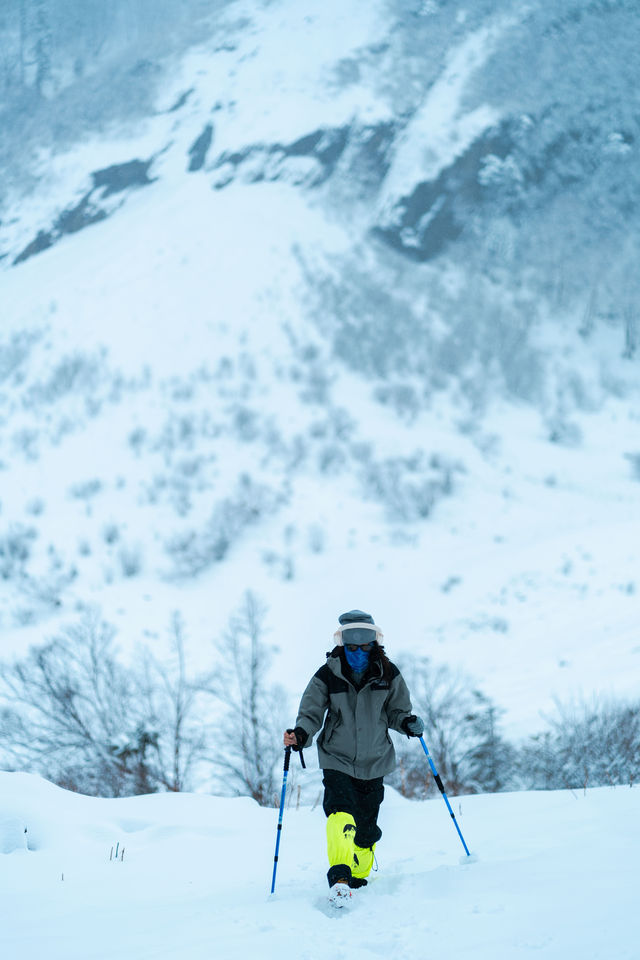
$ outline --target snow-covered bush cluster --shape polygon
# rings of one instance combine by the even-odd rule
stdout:
[[[547,717],[543,730],[523,740],[513,740],[504,735],[503,711],[474,685],[473,677],[444,665],[435,665],[428,659],[405,658],[403,668],[412,690],[414,709],[425,719],[425,735],[437,769],[451,794],[497,792],[507,790],[583,789],[588,787],[637,783],[640,772],[640,703],[598,698],[571,703],[557,702],[555,713]],[[436,787],[422,759],[405,739],[397,742],[399,764],[389,781],[408,797],[425,797],[436,793]]]
[[[213,565],[223,561],[234,543],[246,528],[258,523],[278,508],[280,499],[277,493],[264,484],[257,484],[247,475],[241,475],[238,486],[231,496],[218,502],[205,524],[177,535],[166,544],[166,550],[172,562],[172,575],[182,578],[195,577]]]
[[[170,621],[170,655],[160,661],[144,643],[138,646],[129,663],[124,663],[114,642],[115,631],[92,610],[43,645],[31,648],[26,659],[0,664],[1,725],[0,755],[3,768],[36,771],[64,787],[92,795],[117,796],[164,791],[188,790],[205,783],[224,794],[247,794],[265,805],[275,801],[274,767],[280,756],[281,729],[287,720],[285,691],[267,680],[272,649],[265,641],[262,625],[263,605],[249,592],[218,644],[217,665],[213,673],[194,675],[187,661],[183,621],[178,613]]]
[[[557,703],[555,712],[547,720],[547,729],[532,738],[524,745],[518,758],[517,779],[524,789],[573,789],[612,784],[636,784],[640,775],[640,703],[619,701],[612,698],[595,697],[588,701]]]
[[[45,463],[57,451],[63,465],[64,485],[48,482],[41,496],[24,504],[24,518],[16,518],[15,504],[0,530],[0,576],[12,589],[3,619],[5,625],[34,623],[62,604],[69,586],[82,590],[88,579],[109,585],[147,572],[177,580],[193,578],[223,562],[252,529],[281,513],[283,529],[293,527],[287,512],[296,478],[351,476],[361,497],[379,505],[381,520],[397,526],[426,520],[441,499],[452,495],[465,467],[432,449],[415,446],[410,455],[383,456],[372,431],[357,422],[326,375],[326,356],[309,344],[297,345],[288,364],[278,357],[277,370],[246,352],[221,357],[213,369],[204,364],[187,374],[159,380],[145,367],[135,376],[125,376],[114,368],[107,353],[68,352],[49,368],[46,361],[52,342],[45,330],[8,339],[0,352],[8,392],[0,443],[0,474],[15,468],[16,456],[25,465]],[[318,553],[327,537],[316,530],[308,535],[297,535],[263,553],[264,564],[277,578],[289,580],[295,576],[295,549]],[[283,389],[300,400],[299,414],[288,424],[261,398],[264,381],[278,375]],[[76,455],[74,445],[86,429],[104,433],[116,456],[103,461]],[[75,532],[72,543],[56,518],[63,514]],[[406,407],[401,389],[392,404]]]
[[[1,726],[0,759],[5,768],[35,771],[67,788],[94,795],[119,796],[207,786],[222,794],[249,795],[265,806],[277,803],[282,731],[291,721],[293,706],[283,687],[268,680],[273,648],[266,642],[263,627],[265,605],[250,591],[215,645],[216,665],[208,674],[194,675],[188,665],[182,618],[175,613],[170,624],[171,655],[161,661],[143,644],[125,666],[114,643],[114,630],[92,611],[42,646],[32,648],[25,659],[0,665]],[[603,702],[559,707],[546,730],[522,743],[510,743],[501,729],[502,711],[476,687],[469,676],[424,658],[406,657],[400,662],[412,692],[414,709],[424,718],[430,751],[448,792],[457,795],[518,789],[580,788],[636,782],[640,774],[640,705]],[[388,781],[409,798],[432,796],[436,788],[424,759],[413,743],[396,735],[399,765]]]

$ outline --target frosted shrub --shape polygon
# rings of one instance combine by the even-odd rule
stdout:
[[[6,341],[0,343],[0,384],[11,380],[15,386],[23,380],[25,373],[25,367],[34,345],[42,336],[42,332],[30,331],[15,333]]]
[[[310,551],[313,553],[319,554],[324,552],[326,545],[326,532],[323,526],[319,524],[313,524],[308,528],[307,535],[308,543]]]
[[[255,441],[260,436],[260,418],[257,412],[242,404],[237,404],[229,411],[232,425],[232,430],[241,442],[249,443]]]
[[[344,447],[337,443],[325,443],[319,448],[317,456],[317,467],[321,474],[326,475],[339,474],[345,468],[345,452]]]
[[[624,454],[625,459],[627,459],[631,465],[632,473],[634,479],[640,481],[640,453],[628,453]]]
[[[118,558],[123,576],[127,578],[131,578],[140,574],[142,567],[142,552],[140,547],[136,546],[128,546],[122,545],[118,553]]]
[[[28,599],[30,603],[34,605],[34,614],[46,614],[58,609],[62,603],[62,596],[67,587],[77,578],[77,570],[73,565],[65,566],[61,559],[54,554],[50,559],[50,566],[48,572],[37,577],[29,576],[21,578],[19,586],[21,594]]]
[[[505,789],[511,778],[511,766],[514,750],[502,737],[499,727],[500,711],[486,696],[476,689],[468,676],[445,665],[435,665],[427,658],[405,658],[400,659],[400,666],[411,691],[413,708],[424,720],[426,742],[447,790],[454,794],[489,792]],[[436,787],[422,751],[414,740],[403,739],[397,744],[398,767],[389,781],[406,796],[420,798],[436,793]]]
[[[110,522],[104,526],[102,534],[105,544],[112,545],[118,541],[120,537],[120,531],[118,525],[114,522]]]
[[[179,534],[166,543],[165,548],[173,564],[172,577],[193,577],[224,559],[233,545],[247,527],[259,522],[263,516],[271,515],[282,502],[282,497],[266,485],[256,483],[247,475],[242,475],[233,495],[218,503],[208,521],[200,528]]]
[[[90,394],[94,393],[104,377],[104,355],[93,356],[76,353],[63,358],[54,369],[47,381],[32,386],[27,393],[26,400],[27,406],[55,403],[63,397],[71,393]]]
[[[384,404],[388,404],[400,418],[409,423],[413,422],[420,412],[421,406],[420,398],[412,385],[401,383],[391,383],[378,387],[374,392],[375,399]]]
[[[318,310],[318,323],[324,331],[327,327],[327,312],[333,317],[329,330],[336,355],[361,374],[388,377],[396,373],[416,372],[416,359],[420,361],[428,349],[430,338],[428,327],[411,306],[392,293],[385,284],[386,276],[380,277],[375,269],[369,274],[354,263],[337,282],[325,276],[316,281],[320,303]]]
[[[153,759],[156,789],[164,789],[175,792],[192,789],[202,764],[211,756],[211,745],[207,738],[207,733],[205,696],[202,692],[203,678],[191,675],[187,659],[184,622],[180,613],[175,610],[171,618],[169,631],[170,653],[166,660],[158,660],[146,647],[140,650],[135,666],[135,682],[144,722],[148,728],[157,731]]]
[[[262,561],[272,574],[280,579],[287,581],[293,580],[295,576],[295,563],[293,557],[290,552],[282,553],[270,550],[262,553]]]
[[[116,755],[115,748],[127,727],[137,728],[139,720],[133,686],[129,674],[116,662],[113,644],[113,630],[91,615],[41,646],[32,648],[26,658],[13,664],[0,664],[0,684],[5,704],[0,744],[5,760],[20,769],[35,770],[55,781],[89,793],[102,792],[116,797],[129,789],[130,766]]]
[[[91,480],[80,482],[75,484],[70,487],[69,492],[72,497],[82,500],[88,501],[101,492],[103,485],[101,480],[96,478]]]
[[[518,755],[518,775],[521,786],[526,789],[572,789],[596,786],[635,783],[640,777],[640,702],[627,703],[595,698],[590,702],[563,704],[557,702],[555,714],[547,719],[547,729],[523,745]]]
[[[24,573],[26,566],[31,554],[31,545],[37,537],[37,531],[32,527],[28,527],[18,524],[9,528],[9,530],[0,536],[0,577],[6,581]]]
[[[434,456],[429,459],[420,451],[409,457],[397,457],[366,464],[360,472],[361,481],[366,495],[381,502],[385,507],[388,519],[392,522],[412,522],[427,518],[438,500],[452,493],[455,473],[462,470],[462,466]]]
[[[37,772],[65,787],[92,795],[117,796],[190,788],[192,772],[205,753],[202,714],[196,682],[189,677],[185,655],[182,621],[175,613],[171,624],[171,659],[162,663],[143,648],[130,668],[120,664],[114,644],[114,629],[92,612],[43,645],[31,648],[24,660],[0,664],[0,693],[4,706],[0,715],[0,762],[8,768]]]
[[[40,451],[39,444],[41,438],[38,429],[24,428],[15,432],[12,437],[12,444],[15,450],[22,454],[26,460],[31,461],[38,460]]]
[[[216,743],[211,753],[218,788],[227,794],[250,795],[261,805],[275,805],[278,777],[282,759],[282,732],[289,719],[286,693],[280,685],[268,683],[268,672],[275,650],[267,641],[264,623],[267,609],[255,594],[248,590],[217,646],[219,660],[206,688],[218,710],[219,718],[212,730]]]

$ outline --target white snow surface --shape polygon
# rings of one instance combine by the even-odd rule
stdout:
[[[295,795],[285,807],[275,894],[270,896],[278,810],[261,808],[251,800],[170,793],[111,801],[70,794],[32,775],[1,773],[0,782],[0,955],[7,960],[237,960],[244,958],[314,960],[368,960],[380,956],[409,960],[438,956],[456,960],[637,960],[637,866],[640,855],[640,793],[637,788],[602,788],[576,792],[525,793],[453,798],[453,809],[476,862],[468,862],[441,798],[411,803],[389,788],[379,816],[384,837],[377,846],[378,871],[367,888],[355,891],[352,906],[339,912],[327,905],[325,821],[321,806],[296,808]],[[119,860],[109,859],[118,844]]]

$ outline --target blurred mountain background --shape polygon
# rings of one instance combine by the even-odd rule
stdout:
[[[213,646],[247,589],[262,597],[265,634],[278,648],[271,668],[295,698],[327,648],[339,613],[354,606],[370,609],[386,631],[389,652],[425,656],[466,670],[505,711],[511,730],[530,734],[555,698],[600,692],[637,697],[640,437],[639,383],[640,11],[630,0],[414,0],[410,2],[205,2],[201,0],[4,0],[0,13],[0,639],[3,654],[19,654],[98,607],[126,652],[142,641],[162,650],[175,612],[180,612],[194,663],[210,665],[221,655]]]

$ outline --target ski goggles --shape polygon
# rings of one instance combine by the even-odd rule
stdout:
[[[349,649],[360,647],[366,651],[371,650],[374,645],[383,635],[381,629],[375,624],[362,623],[344,624],[334,635],[334,638],[338,644],[342,644]]]
[[[343,644],[345,649],[353,653],[359,650],[366,652],[368,652],[372,649],[376,642],[358,644]]]

